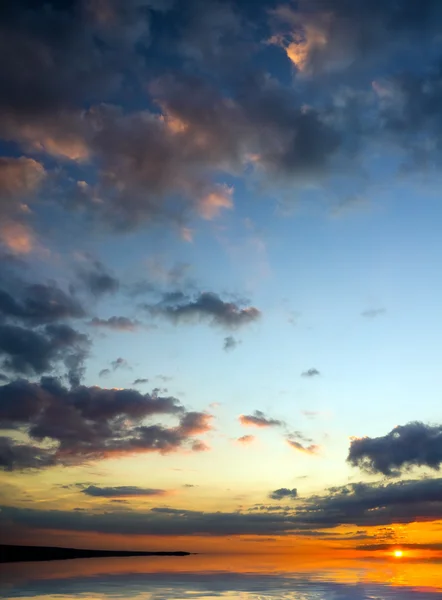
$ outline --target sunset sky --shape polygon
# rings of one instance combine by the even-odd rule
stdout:
[[[440,377],[442,357],[442,207],[440,195],[442,152],[442,1],[428,0],[16,0],[0,5],[0,394],[0,542],[103,548],[254,552],[299,551],[319,556],[339,547],[345,556],[403,550],[407,556],[442,556],[442,385]]]

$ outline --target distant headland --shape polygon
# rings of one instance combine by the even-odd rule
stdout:
[[[181,551],[159,552],[127,551],[96,550],[84,549],[66,548],[39,546],[32,546],[10,545],[0,544],[0,563],[42,561],[65,560],[71,559],[90,558],[132,557],[153,556],[187,556],[193,553]]]

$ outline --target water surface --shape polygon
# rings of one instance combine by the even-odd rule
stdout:
[[[81,559],[65,561],[0,565],[0,597],[40,600],[104,600],[108,599],[165,600],[230,598],[270,600],[275,599],[308,600],[379,600],[387,599],[414,600],[442,600],[442,565],[434,562],[382,560],[320,560],[307,562],[289,555],[274,556],[250,555],[207,555],[183,557],[149,557],[102,559]]]

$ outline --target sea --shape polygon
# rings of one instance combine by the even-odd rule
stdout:
[[[177,557],[148,557],[92,559],[6,564],[0,565],[0,598],[39,600],[100,600],[119,599],[142,600],[209,600],[213,599],[270,600],[282,599],[299,600],[442,600],[442,563],[437,560],[386,559],[378,560],[345,560],[332,556],[326,559],[304,561],[299,556],[285,555],[220,555],[212,554]]]

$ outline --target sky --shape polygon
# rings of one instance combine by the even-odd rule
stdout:
[[[101,0],[10,0],[0,10],[0,140],[0,538],[9,543],[42,543],[80,547],[161,550],[328,553],[333,550],[383,553],[399,547],[409,554],[438,556],[442,551],[442,412],[440,407],[442,210],[439,193],[442,158],[442,4],[437,0]]]

